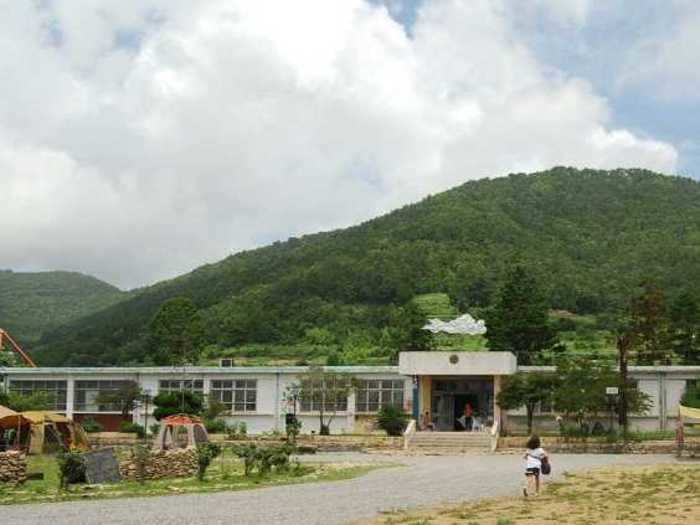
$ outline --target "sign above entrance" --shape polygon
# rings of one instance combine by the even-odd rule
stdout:
[[[403,375],[488,375],[510,375],[515,373],[517,368],[516,356],[509,352],[437,352],[426,351],[422,352],[401,352],[399,356],[399,373]]]

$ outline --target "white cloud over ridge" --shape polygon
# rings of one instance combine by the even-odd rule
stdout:
[[[188,3],[180,0],[120,1],[53,1],[45,9],[9,0],[0,0],[0,71],[5,80],[0,87],[0,189],[5,204],[0,209],[0,267],[28,269],[63,268],[88,272],[127,287],[170,276],[238,250],[290,235],[348,225],[470,179],[540,169],[559,164],[607,168],[640,166],[667,172],[675,170],[678,156],[674,146],[609,126],[609,107],[585,80],[568,77],[541,64],[511,27],[507,4],[493,1],[438,1],[422,6],[410,39],[385,10],[358,0],[313,0],[294,2],[215,0]]]

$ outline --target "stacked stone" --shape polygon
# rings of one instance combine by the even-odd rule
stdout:
[[[27,464],[26,457],[23,453],[16,451],[10,451],[8,452],[0,453],[0,482],[5,483],[12,483],[16,484],[23,483],[27,480]]]
[[[196,449],[178,449],[174,450],[151,452],[146,462],[143,474],[143,479],[156,479],[186,477],[191,477],[195,475],[198,469],[198,463]],[[128,460],[120,463],[120,471],[123,478],[130,480],[139,480],[139,468],[138,463],[133,457]]]

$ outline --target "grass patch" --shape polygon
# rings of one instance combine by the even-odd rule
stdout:
[[[548,483],[540,496],[526,499],[521,496],[517,497],[487,499],[434,509],[379,516],[365,523],[375,525],[420,523],[425,520],[432,525],[537,525],[545,523],[580,525],[630,525],[634,524],[687,525],[700,522],[700,501],[698,497],[700,485],[700,465],[665,465],[604,468],[567,476],[565,481]]]
[[[195,478],[176,478],[141,482],[127,481],[112,484],[94,485],[81,484],[73,485],[67,490],[59,490],[59,473],[55,457],[46,455],[29,457],[29,472],[44,472],[44,480],[31,480],[22,485],[16,486],[0,484],[0,505],[68,501],[82,499],[136,497],[244,490],[269,486],[316,482],[326,482],[344,480],[364,475],[373,470],[393,466],[389,464],[358,465],[348,464],[315,464],[305,463],[295,465],[287,472],[258,476],[246,477],[243,473],[243,465],[238,459],[225,454],[214,462],[207,472],[206,479],[200,482]]]

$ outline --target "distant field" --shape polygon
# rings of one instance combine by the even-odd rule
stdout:
[[[213,346],[205,352],[205,364],[216,365],[221,357],[232,357],[236,364],[242,366],[261,366],[270,365],[283,366],[299,364],[326,364],[328,356],[342,351],[342,346],[333,344],[329,345],[297,344],[291,345],[250,344],[223,349]],[[560,338],[570,352],[582,355],[608,355],[612,357],[616,351],[609,331],[598,329],[594,316],[580,316],[559,312],[551,312],[552,323],[559,329]],[[479,351],[488,349],[485,336],[437,334],[436,339],[436,349],[448,351]],[[342,364],[369,365],[379,365],[390,364],[387,355],[387,349],[370,345],[364,346],[360,344],[349,354],[356,358]],[[418,298],[422,307],[429,308],[433,314],[440,312],[446,313],[451,311],[451,305],[445,305],[445,294],[426,294]],[[439,318],[448,319],[456,317],[458,312]],[[430,315],[427,317],[438,317],[438,315]]]

